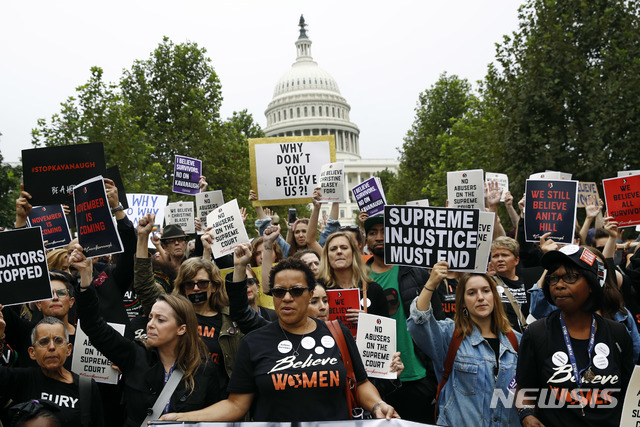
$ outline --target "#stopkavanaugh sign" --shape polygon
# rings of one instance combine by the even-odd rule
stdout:
[[[172,192],[192,195],[200,192],[198,183],[202,174],[202,161],[200,160],[184,156],[175,155],[174,175]]]
[[[29,202],[33,205],[46,205],[61,204],[72,205],[72,192],[74,185],[92,177],[103,174],[106,169],[103,145],[102,143],[87,143],[55,147],[50,147],[22,150],[23,177],[25,189],[32,197]]]
[[[74,199],[74,207],[79,243],[83,248],[84,253],[87,258],[97,257],[122,252],[123,250],[121,239],[116,229],[107,198],[102,176],[97,176],[75,186],[73,191]]]
[[[389,265],[403,265],[430,268],[439,261],[448,261],[450,270],[461,270],[474,269],[478,245],[479,213],[478,209],[463,209],[432,207],[402,206],[385,206],[384,215],[385,238],[384,251],[385,263]]]
[[[49,206],[36,206],[32,208],[31,212],[28,216],[27,221],[29,227],[39,226],[42,230],[43,239],[46,241],[45,246],[46,249],[53,249],[68,245],[71,241],[71,235],[65,214],[62,205],[51,205]]]
[[[559,243],[571,244],[573,242],[577,204],[577,195],[578,181],[564,180],[527,180],[525,191],[525,216],[524,221],[526,242],[538,242],[543,234],[550,232],[549,238]]]
[[[51,288],[48,271],[48,266],[41,232],[39,227],[33,227],[0,232],[0,304],[6,306],[32,302],[52,298]]]
[[[606,204],[608,215],[614,218],[620,227],[626,227],[640,224],[640,175],[632,175],[616,178],[612,178],[603,180],[603,185]]]
[[[386,204],[386,201],[383,188],[380,179],[377,177],[373,177],[366,180],[352,189],[352,192],[360,210],[367,213],[371,216],[383,211]]]

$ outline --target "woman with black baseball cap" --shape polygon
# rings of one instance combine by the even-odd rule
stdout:
[[[594,253],[585,247],[569,245],[555,251],[551,251],[542,256],[541,263],[548,271],[543,287],[545,298],[559,309],[545,318],[534,322],[524,334],[521,342],[516,377],[517,385],[516,402],[521,422],[524,427],[548,425],[618,426],[625,392],[633,366],[631,338],[623,325],[599,316],[596,312],[601,306],[604,295],[603,290],[606,279],[606,267]],[[526,393],[526,398],[520,399]]]

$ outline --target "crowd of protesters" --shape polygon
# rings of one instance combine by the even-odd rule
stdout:
[[[47,253],[52,299],[0,309],[0,422],[11,427],[35,418],[51,426],[138,426],[154,419],[184,421],[332,421],[354,417],[401,418],[421,423],[456,426],[545,426],[562,425],[617,426],[632,371],[640,356],[640,253],[636,253],[637,241],[625,240],[617,222],[602,214],[602,201],[591,199],[571,245],[560,245],[544,234],[536,244],[524,239],[524,198],[517,209],[509,192],[503,200],[512,224],[504,226],[496,216],[487,274],[453,272],[444,260],[431,269],[385,264],[385,224],[383,215],[360,214],[357,226],[339,224],[339,203],[333,203],[327,220],[320,221],[320,191],[314,191],[312,216],[282,222],[268,209],[256,206],[258,237],[236,247],[233,254],[213,259],[210,227],[193,241],[179,226],[171,225],[154,234],[154,215],[142,217],[135,228],[119,205],[117,187],[105,178],[106,192],[124,251],[105,260],[87,258],[77,240]],[[333,329],[328,320],[327,289],[360,289],[360,307],[349,309],[345,322],[357,325],[360,312],[395,318],[397,351],[390,364],[398,380],[368,379],[353,336],[345,324]],[[99,384],[70,372],[78,319],[94,347],[110,360],[120,377],[117,385]],[[24,190],[16,201],[16,228],[26,227],[31,195]],[[501,202],[496,183],[485,189],[485,206],[496,213]],[[357,408],[351,409],[345,393],[350,384],[358,393]],[[122,335],[107,322],[126,325]],[[248,200],[258,200],[253,190]],[[233,269],[223,277],[222,269]]]

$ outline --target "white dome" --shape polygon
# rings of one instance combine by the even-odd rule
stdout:
[[[306,60],[295,62],[290,70],[283,75],[275,86],[273,96],[274,99],[280,95],[301,90],[312,90],[316,91],[323,90],[338,94],[340,94],[339,88],[333,77],[326,71],[318,66],[315,61]]]

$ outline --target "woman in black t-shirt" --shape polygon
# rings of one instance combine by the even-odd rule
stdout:
[[[241,419],[253,404],[255,408],[254,421],[307,421],[344,420],[349,418],[348,406],[345,398],[346,370],[336,343],[327,327],[324,323],[307,316],[308,305],[313,294],[310,286],[315,280],[313,273],[304,263],[296,260],[285,260],[271,270],[270,281],[278,321],[268,325],[247,335],[242,342],[229,386],[229,398],[200,411],[178,414],[166,414],[161,420],[196,421],[235,421]],[[358,386],[359,404],[379,418],[397,417],[393,407],[382,401],[375,387],[368,381],[353,339],[347,329],[343,327],[342,331],[350,353]],[[246,276],[245,266],[251,256],[250,245],[244,244],[235,249],[233,282],[243,281]]]

